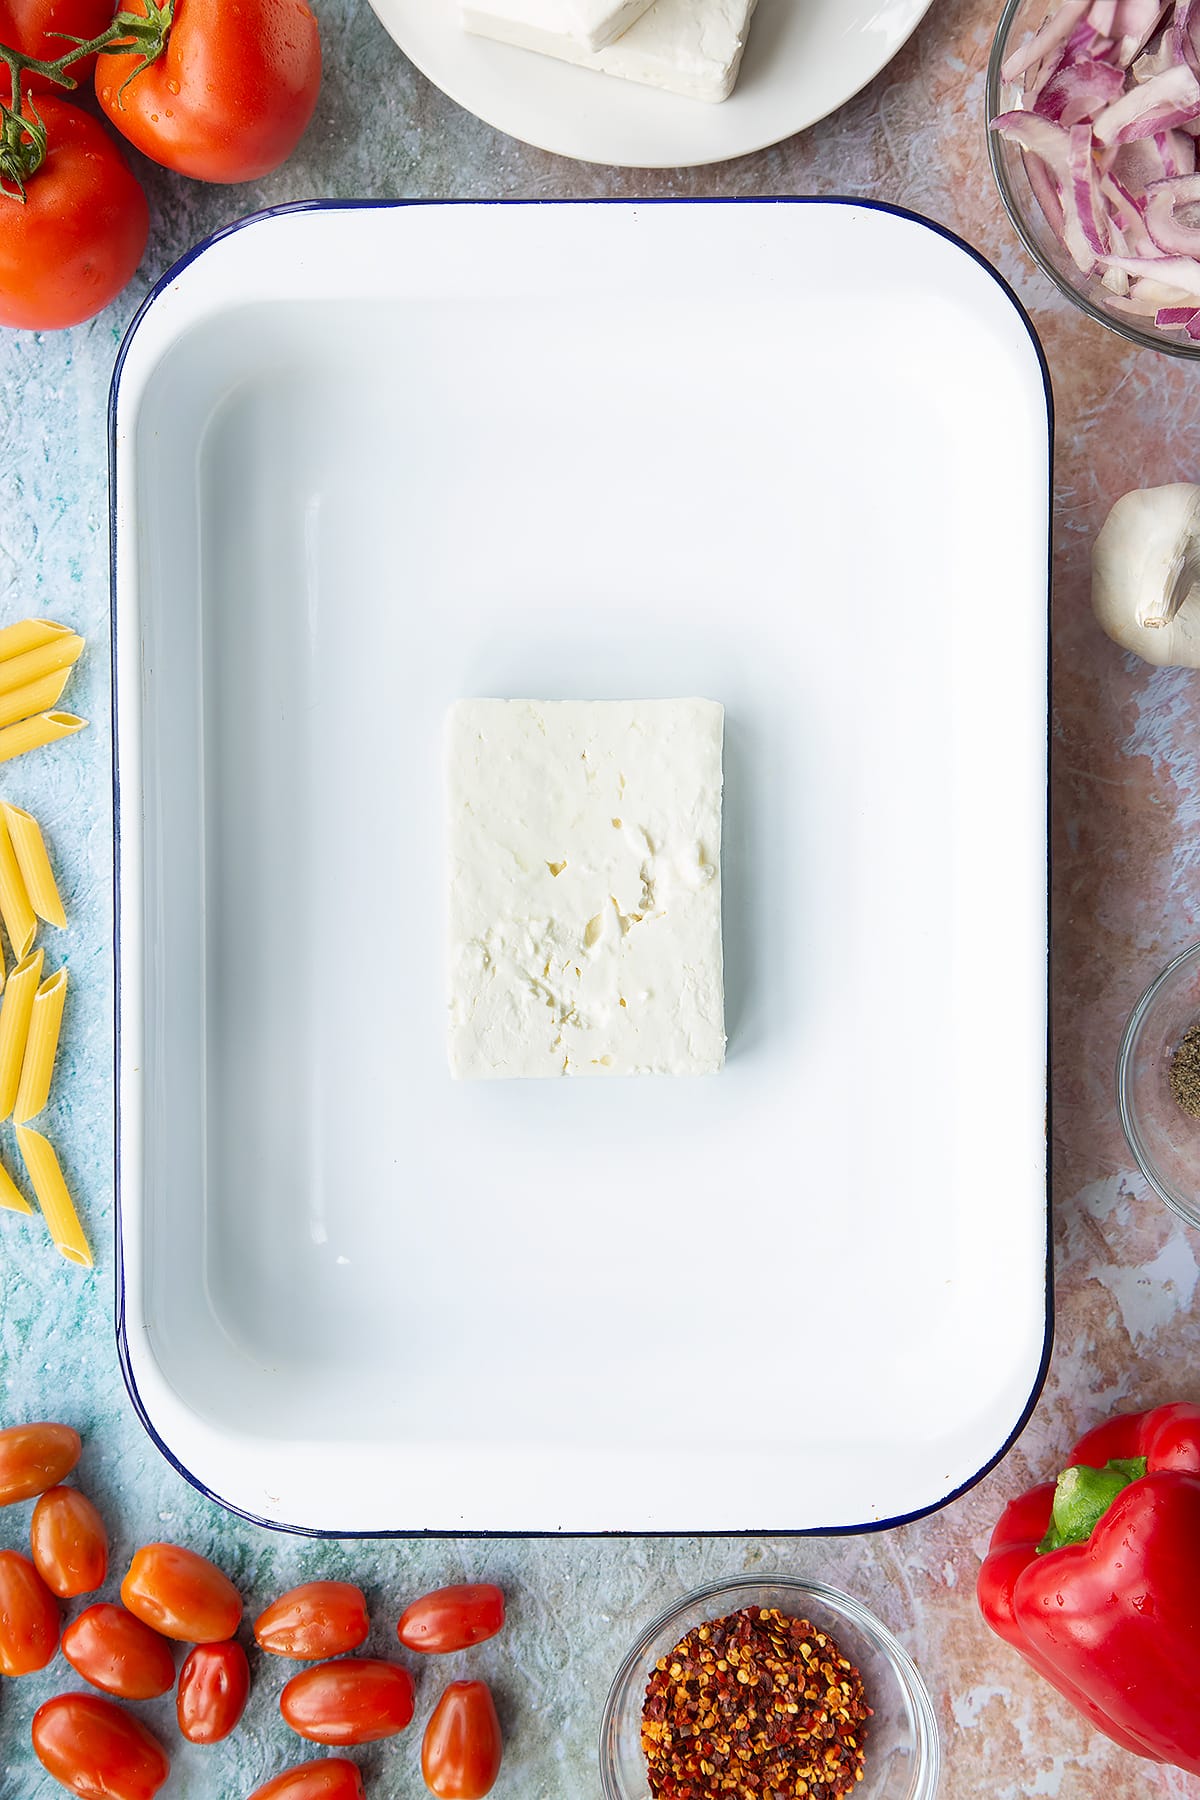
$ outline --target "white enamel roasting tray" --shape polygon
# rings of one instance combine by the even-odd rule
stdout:
[[[206,243],[166,277],[132,326],[114,377],[112,428],[119,959],[119,1337],[131,1394],[164,1453],[200,1487],[257,1521],[316,1532],[772,1532],[872,1527],[934,1508],[976,1478],[1010,1443],[1037,1395],[1048,1347],[1046,1155],[1046,677],[1049,409],[1044,363],[1018,303],[977,255],[923,220],[857,202],[312,206],[261,216]],[[445,708],[459,696],[652,697],[696,694],[727,707],[723,876],[729,1063],[715,1078],[452,1084],[443,1045],[441,745]]]

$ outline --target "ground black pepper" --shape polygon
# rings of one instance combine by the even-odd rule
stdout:
[[[647,1688],[642,1718],[642,1740],[652,1795],[668,1800],[704,1800],[711,1796],[732,1796],[734,1800],[836,1800],[849,1793],[863,1777],[865,1724],[870,1715],[860,1674],[830,1636],[803,1619],[788,1618],[775,1609],[749,1607],[693,1628],[655,1667]]]
[[[1183,1036],[1173,1054],[1169,1065],[1168,1078],[1172,1094],[1178,1105],[1192,1117],[1200,1118],[1200,1024],[1191,1027]]]

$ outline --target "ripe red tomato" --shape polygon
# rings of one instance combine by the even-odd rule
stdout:
[[[220,1741],[229,1735],[237,1724],[244,1710],[250,1692],[250,1670],[245,1652],[237,1641],[229,1640],[223,1643],[198,1645],[188,1654],[180,1673],[176,1704],[177,1718],[182,1735],[192,1743],[208,1744]]]
[[[37,108],[50,137],[45,160],[26,184],[26,202],[0,195],[0,326],[45,330],[77,324],[102,311],[131,279],[145,249],[149,226],[148,202],[114,141],[95,119],[49,95],[37,99]],[[29,1435],[0,1452],[0,1503],[26,1498],[60,1482],[79,1458],[79,1438],[69,1427],[41,1425],[14,1429]]]
[[[300,1735],[312,1741],[335,1746],[362,1744],[394,1735],[408,1725],[413,1715],[414,1689],[408,1670],[383,1660],[347,1658],[306,1669],[291,1679],[282,1690],[279,1707],[286,1722]]]
[[[35,1496],[56,1485],[78,1462],[82,1447],[79,1435],[70,1426],[43,1422],[10,1427],[0,1431],[0,1506]],[[0,214],[0,296],[7,296],[7,262],[2,218]],[[0,310],[5,302],[0,298]]]
[[[225,0],[178,0],[165,52],[120,90],[137,66],[136,56],[102,56],[95,74],[96,95],[112,123],[147,156],[177,172],[210,182],[244,182],[271,172],[291,154],[312,116],[320,86],[321,56],[317,23],[304,0],[240,0],[236,7]],[[145,14],[145,0],[128,0],[127,11]]]
[[[254,1791],[248,1800],[364,1800],[364,1789],[361,1775],[355,1763],[343,1758],[328,1758],[295,1766],[271,1779]]]
[[[109,1695],[132,1700],[152,1699],[168,1691],[175,1684],[175,1661],[166,1639],[119,1605],[100,1602],[84,1610],[62,1633],[62,1654],[81,1677]]]
[[[357,1585],[329,1580],[312,1582],[292,1588],[259,1615],[254,1626],[255,1639],[262,1650],[299,1660],[314,1660],[337,1655],[359,1647],[368,1637],[369,1625],[365,1597]]]
[[[105,32],[116,10],[116,0],[0,0],[0,42],[38,60],[55,61],[68,50],[70,37],[89,41]],[[23,79],[25,90],[63,92],[42,76],[26,74]],[[78,81],[86,81],[96,60],[94,56],[71,63],[69,74]],[[7,71],[0,69],[0,79],[6,99],[10,93]]]
[[[464,1584],[442,1588],[426,1595],[409,1606],[401,1616],[397,1629],[400,1642],[410,1650],[426,1653],[445,1653],[468,1648],[497,1634],[505,1622],[504,1596],[500,1588],[492,1584]]]
[[[32,1724],[32,1744],[41,1764],[57,1780],[83,1800],[151,1800],[168,1778],[170,1763],[165,1751],[148,1729],[112,1701],[88,1694],[64,1694],[45,1703],[35,1713]]]
[[[455,1681],[446,1688],[431,1717],[423,1739],[421,1763],[425,1784],[439,1800],[483,1800],[495,1783],[502,1761],[502,1736],[489,1686],[480,1681]]]
[[[14,1551],[0,1551],[0,1672],[7,1676],[19,1676],[42,1669],[52,1660],[59,1644],[60,1618],[57,1602],[30,1561]]]
[[[60,1598],[69,1598],[96,1591],[106,1580],[108,1557],[107,1537],[103,1521],[93,1503],[76,1488],[56,1486],[41,1495],[34,1509],[31,1524],[31,1549],[34,1563],[50,1590]]]
[[[189,1549],[167,1543],[155,1543],[137,1550],[121,1588],[121,1599],[129,1611],[166,1637],[197,1643],[220,1642],[231,1637],[239,1624],[244,1604],[236,1587],[213,1563]]]

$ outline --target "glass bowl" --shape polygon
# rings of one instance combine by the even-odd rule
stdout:
[[[1200,1118],[1194,1118],[1176,1102],[1169,1084],[1170,1063],[1181,1038],[1191,1025],[1200,1024],[1200,946],[1198,942],[1176,955],[1144,993],[1131,1014],[1120,1045],[1117,1062],[1117,1101],[1125,1137],[1145,1179],[1167,1206],[1188,1223],[1200,1227]]]
[[[1135,319],[1110,304],[1112,297],[1096,275],[1085,276],[1059,241],[1045,217],[1032,189],[1021,149],[990,129],[990,121],[1001,113],[1021,107],[1019,88],[1002,80],[1000,70],[1009,53],[1044,22],[1056,0],[1007,0],[993,42],[986,79],[986,121],[990,162],[1005,208],[1023,245],[1051,282],[1088,316],[1132,342],[1148,348],[1191,359],[1200,358],[1200,344],[1178,334],[1157,329],[1152,319]]]
[[[618,1669],[605,1706],[600,1729],[600,1769],[603,1800],[649,1800],[649,1787],[640,1739],[641,1714],[646,1686],[654,1664],[696,1625],[750,1605],[774,1607],[787,1616],[802,1617],[828,1633],[861,1672],[867,1701],[874,1711],[865,1740],[865,1776],[853,1789],[854,1800],[933,1800],[940,1776],[940,1742],[931,1700],[913,1661],[887,1630],[857,1599],[823,1585],[779,1575],[741,1579],[709,1585],[691,1592],[645,1627]]]

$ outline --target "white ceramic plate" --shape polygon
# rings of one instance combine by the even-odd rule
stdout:
[[[119,790],[121,1340],[132,1393],[163,1448],[202,1487],[256,1519],[323,1531],[775,1531],[879,1524],[938,1504],[981,1472],[1018,1429],[1040,1381],[1047,1338],[1045,1146],[1046,908],[1045,807],[1048,418],[1043,366],[1026,320],[994,273],[936,227],[857,203],[299,207],[231,230],[170,273],[134,324],[114,379],[116,689]],[[444,1050],[442,727],[457,696],[629,697],[695,694],[727,706],[724,874],[729,1062],[713,1079],[451,1083]]]
[[[451,98],[489,124],[517,138],[554,153],[603,164],[651,167],[700,165],[729,159],[777,143],[828,115],[866,85],[898,52],[929,8],[932,0],[759,0],[737,87],[731,99],[718,105],[684,99],[467,35],[459,26],[457,0],[371,0],[379,19],[416,66]]]

